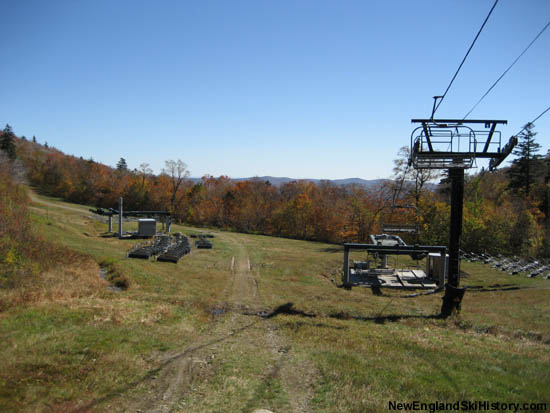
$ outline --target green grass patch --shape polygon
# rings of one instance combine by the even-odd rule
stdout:
[[[44,272],[30,285],[0,290],[0,299],[11,304],[0,310],[0,338],[5,346],[0,358],[0,404],[5,411],[62,411],[87,406],[102,412],[114,398],[148,397],[138,384],[155,373],[166,356],[201,343],[205,345],[190,355],[189,375],[195,378],[174,408],[189,411],[251,411],[258,408],[290,412],[297,403],[294,392],[303,391],[310,411],[387,411],[389,401],[432,401],[483,400],[526,402],[550,401],[547,390],[550,377],[550,280],[507,275],[480,263],[463,263],[463,286],[482,287],[465,293],[462,314],[447,320],[438,319],[442,293],[406,299],[407,292],[384,290],[381,296],[374,295],[369,289],[355,288],[350,291],[340,288],[343,253],[339,246],[255,235],[215,232],[213,250],[194,250],[176,264],[126,258],[126,253],[136,241],[102,237],[107,225],[82,207],[42,197],[49,205],[35,204],[31,213],[34,229],[55,245],[77,252],[75,257]],[[231,258],[245,255],[259,291],[256,301],[237,305],[231,302],[232,281]],[[296,362],[294,382],[286,382],[289,363]],[[200,230],[175,224],[173,232],[196,233]],[[406,259],[390,263],[397,266],[425,265]],[[278,308],[280,312],[267,319],[254,315],[256,311],[266,315]],[[108,286],[119,282],[128,288],[113,292]],[[212,310],[222,308],[225,312],[216,317]],[[100,277],[100,268],[105,269],[106,281]],[[280,341],[274,344],[267,331]]]

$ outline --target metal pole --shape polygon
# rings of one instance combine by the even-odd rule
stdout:
[[[344,256],[343,271],[343,275],[342,279],[344,288],[345,287],[349,287],[349,248],[346,246],[344,246]]]
[[[449,250],[449,277],[448,284],[454,287],[459,287],[460,281],[460,266],[459,253],[463,219],[463,206],[464,184],[464,169],[460,168],[454,168],[449,170],[449,175],[451,179],[451,208]]]
[[[123,234],[122,231],[123,213],[123,199],[124,198],[120,197],[119,206],[119,238],[122,238]]]
[[[388,267],[388,258],[386,254],[381,254],[380,256],[381,260],[381,264],[380,268],[385,269],[389,268]]]
[[[446,249],[442,249],[440,253],[441,261],[442,259],[441,271],[439,275],[439,288],[441,289],[444,287],[446,274],[448,273],[447,262],[447,251]]]
[[[449,250],[449,265],[448,280],[441,310],[441,315],[446,318],[453,313],[460,311],[460,304],[465,291],[464,289],[459,288],[460,280],[460,261],[459,254],[463,217],[464,174],[464,169],[460,168],[449,168],[449,176],[451,180],[451,208],[450,227]]]

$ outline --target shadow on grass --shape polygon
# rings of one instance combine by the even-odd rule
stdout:
[[[270,313],[263,315],[263,318],[267,318],[267,319],[276,317],[276,316],[281,314],[288,315],[297,315],[303,317],[314,318],[319,316],[316,314],[307,313],[301,310],[293,309],[293,303],[289,302],[278,307]]]
[[[537,287],[526,286],[522,286],[514,284],[494,284],[496,285],[484,286],[477,285],[471,286],[464,286],[465,290],[472,293],[499,292],[513,291],[527,289],[533,289]],[[444,292],[444,289],[434,289],[422,292],[413,293],[405,295],[390,294],[384,293],[380,287],[374,285],[370,287],[374,296],[379,296],[397,298],[403,299],[412,298],[416,298],[423,296],[431,295]],[[347,287],[342,284],[339,284],[335,287],[349,290],[352,288]]]
[[[473,292],[490,292],[507,291],[511,291],[525,289],[532,289],[535,287],[529,287],[521,286],[513,284],[494,284],[496,285],[484,286],[475,285],[473,286],[465,286],[466,291]]]
[[[330,247],[322,248],[321,247],[320,252],[333,253],[343,253],[344,250],[343,247],[337,246],[339,247]]]
[[[321,317],[326,317],[341,320],[354,320],[370,322],[374,322],[377,324],[384,324],[387,322],[395,322],[406,319],[440,319],[441,317],[439,314],[435,315],[388,315],[384,316],[380,315],[371,317],[351,315],[345,312],[332,313],[327,315],[322,315],[306,312],[293,308],[293,303],[289,302],[278,307],[270,313],[263,315],[259,315],[263,318],[273,318],[281,314],[295,316],[310,318]]]

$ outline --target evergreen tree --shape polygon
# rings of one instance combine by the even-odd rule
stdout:
[[[527,123],[518,137],[520,142],[512,153],[518,157],[512,161],[512,165],[508,172],[509,180],[510,178],[509,187],[516,192],[521,192],[529,195],[532,187],[541,169],[541,157],[537,153],[541,147],[534,139],[536,132],[533,132],[534,124]]]
[[[10,125],[6,124],[6,126],[2,132],[0,139],[0,149],[5,152],[10,159],[15,160],[16,156],[15,135]]]
[[[116,169],[119,171],[123,172],[128,171],[128,168],[127,163],[125,159],[121,157],[116,166]]]
[[[37,141],[35,135],[33,135],[32,141],[33,143],[37,143]]]

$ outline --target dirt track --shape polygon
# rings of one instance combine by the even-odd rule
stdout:
[[[258,374],[267,385],[274,380],[279,380],[288,398],[290,410],[294,412],[306,412],[311,411],[308,405],[312,395],[311,385],[314,380],[315,371],[311,365],[298,361],[282,335],[278,333],[275,323],[268,319],[249,315],[264,308],[258,286],[259,268],[252,269],[248,251],[235,235],[221,233],[219,237],[232,246],[234,256],[228,264],[227,278],[221,297],[223,311],[230,310],[224,317],[216,317],[216,321],[199,337],[191,343],[159,360],[157,369],[150,373],[140,382],[134,385],[129,385],[127,390],[117,395],[111,395],[103,400],[98,400],[83,410],[102,411],[106,408],[112,411],[145,412],[161,413],[188,410],[181,401],[185,398],[193,397],[195,389],[212,374],[212,358],[219,354],[223,354],[222,347],[229,345],[233,347],[257,346],[270,354],[270,361]],[[84,210],[42,200],[30,189],[29,194],[31,202],[84,214]],[[251,399],[249,411],[266,406],[255,406]],[[255,329],[253,338],[248,332],[251,328]],[[195,408],[191,411],[204,411]]]
[[[68,210],[82,214],[86,213],[87,212],[82,209],[76,208],[64,205],[59,204],[61,203],[55,202],[49,202],[43,199],[39,198],[33,190],[29,189],[28,192],[30,198],[33,203],[45,205],[49,206],[53,208],[59,208],[63,209]]]
[[[229,234],[220,234],[219,237],[232,245],[234,255],[228,265],[227,279],[222,295],[223,311],[230,310],[220,317],[196,340],[160,361],[158,369],[133,388],[105,403],[108,409],[114,411],[142,412],[209,411],[196,403],[189,409],[183,401],[191,399],[200,400],[201,394],[195,394],[200,387],[201,392],[216,392],[207,381],[214,374],[212,364],[213,357],[223,357],[228,354],[233,355],[241,348],[247,348],[240,363],[247,364],[255,355],[251,348],[266,353],[269,361],[257,375],[267,387],[272,380],[279,380],[288,400],[290,411],[297,412],[307,412],[312,410],[307,406],[312,396],[311,385],[314,379],[314,371],[309,364],[299,363],[282,335],[278,333],[275,323],[269,319],[249,315],[262,307],[261,295],[258,286],[259,271],[251,269],[251,265],[246,248],[236,237]],[[252,399],[245,407],[245,411],[253,411],[257,408],[269,408],[261,404],[261,401]]]

